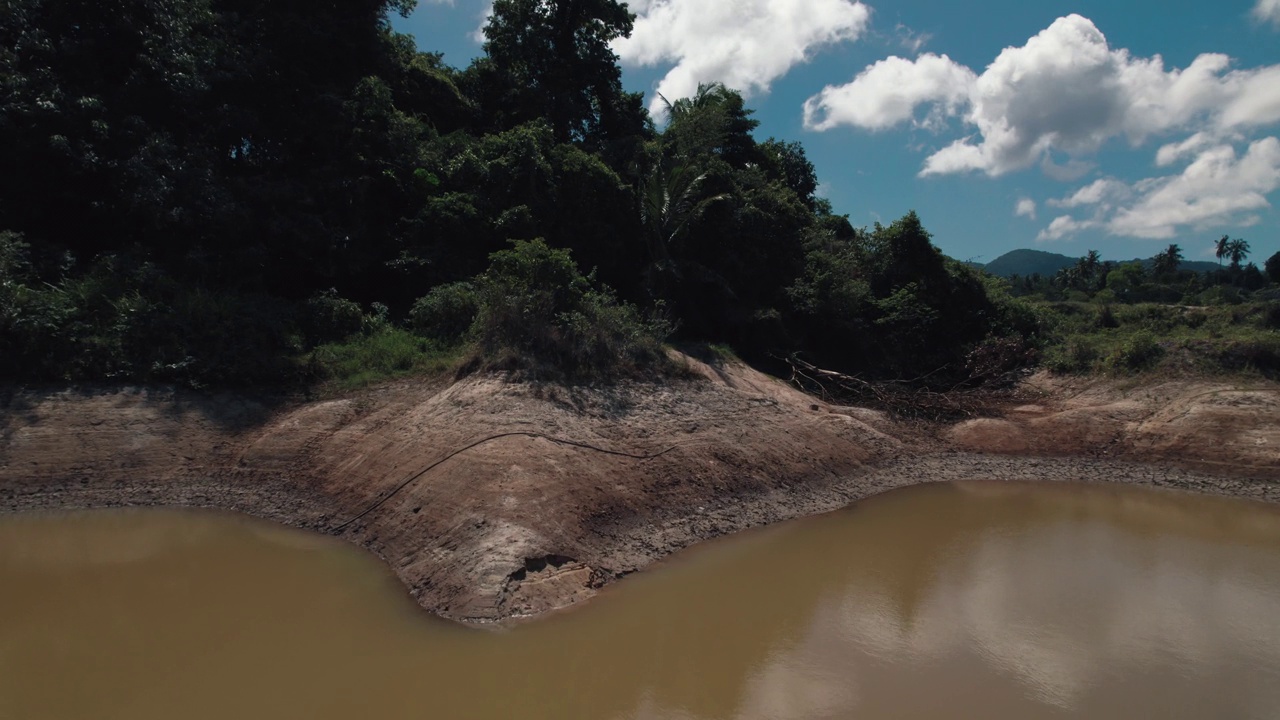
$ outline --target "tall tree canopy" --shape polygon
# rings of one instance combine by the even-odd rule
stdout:
[[[645,120],[640,95],[627,93],[622,89],[620,68],[610,44],[613,40],[630,35],[635,17],[624,4],[613,0],[495,0],[490,20],[484,29],[487,63],[477,67],[488,71],[505,92],[492,99],[509,107],[491,107],[494,112],[510,113],[510,125],[546,118],[558,142],[586,142],[599,145],[641,132]]]
[[[378,204],[365,201],[385,191],[379,178],[415,167],[421,128],[396,111],[382,76],[396,60],[396,47],[386,19],[387,10],[409,11],[410,0],[354,0],[318,4],[301,0],[13,0],[0,8],[0,116],[0,151],[10,163],[0,180],[0,227],[19,230],[45,248],[55,244],[82,258],[135,246],[176,270],[225,282],[269,284],[276,289],[300,292],[361,262],[382,226]],[[374,124],[380,139],[369,141]]]

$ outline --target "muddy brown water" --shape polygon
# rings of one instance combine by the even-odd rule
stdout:
[[[453,625],[422,613],[378,559],[336,540],[230,514],[164,510],[102,511],[0,518],[0,719],[77,718],[308,718],[708,718],[1274,718],[1280,715],[1280,510],[1266,505],[1123,487],[974,483],[928,485],[887,493],[842,511],[707,543],[652,570],[623,580],[583,607],[496,632]]]

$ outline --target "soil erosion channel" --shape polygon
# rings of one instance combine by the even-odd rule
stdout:
[[[1280,509],[1272,505],[1118,486],[974,482],[926,485],[888,493],[839,511],[704,544],[615,587],[581,608],[493,634],[422,614],[381,562],[347,543],[237,515],[175,510],[112,510],[0,517],[0,717],[271,718],[766,718],[1272,718],[1280,702]]]

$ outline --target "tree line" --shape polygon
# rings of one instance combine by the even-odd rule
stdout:
[[[1097,250],[1091,250],[1073,264],[1047,276],[1038,274],[1011,277],[1009,281],[1014,295],[1052,301],[1063,300],[1092,301],[1098,303],[1134,303],[1151,302],[1190,305],[1206,305],[1240,302],[1253,293],[1280,282],[1280,251],[1271,256],[1261,269],[1254,263],[1244,263],[1251,251],[1248,241],[1224,235],[1213,244],[1220,268],[1211,272],[1199,272],[1182,268],[1184,256],[1180,245],[1171,244],[1147,260],[1122,263],[1102,260]]]
[[[460,69],[392,30],[387,14],[411,12],[413,0],[13,0],[0,6],[0,152],[10,163],[0,178],[0,345],[0,373],[33,381],[128,380],[208,384],[306,382],[337,344],[378,337],[410,353],[465,345],[499,368],[542,364],[589,377],[662,366],[664,340],[728,343],[747,358],[767,364],[796,353],[842,372],[953,383],[973,376],[972,357],[1023,357],[1041,333],[1036,311],[1000,282],[942,255],[914,211],[889,224],[857,229],[818,195],[816,174],[800,143],[754,136],[758,124],[740,94],[716,82],[666,106],[665,125],[656,124],[637,93],[626,92],[610,41],[630,34],[635,16],[617,0],[496,0],[481,56]],[[1069,283],[1098,283],[1096,268]]]

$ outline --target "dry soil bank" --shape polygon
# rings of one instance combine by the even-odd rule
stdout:
[[[1280,500],[1280,385],[1198,381],[1136,384],[1033,378],[1024,385],[1026,401],[991,417],[938,427],[904,426],[875,411],[824,404],[748,367],[696,365],[702,378],[669,384],[570,389],[477,376],[454,383],[395,383],[334,400],[269,406],[247,397],[142,389],[9,393],[0,405],[0,512],[134,505],[176,505],[227,508],[346,537],[383,557],[425,608],[450,618],[483,622],[536,614],[590,597],[601,586],[699,540],[778,520],[821,512],[888,489],[922,482],[973,479],[1127,482],[1274,501]]]

